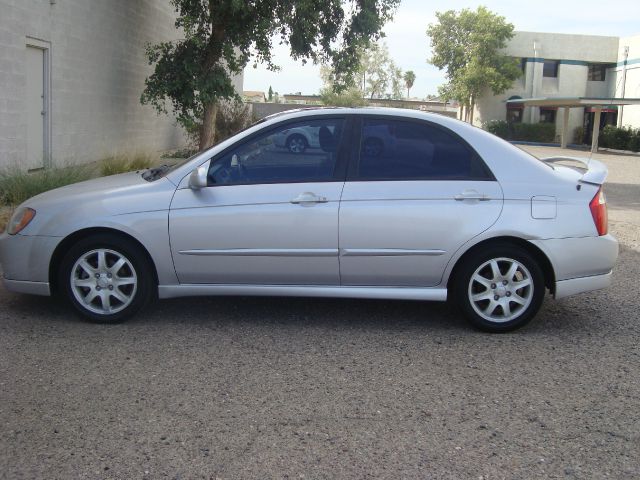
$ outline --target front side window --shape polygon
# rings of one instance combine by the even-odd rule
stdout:
[[[409,121],[380,119],[364,119],[362,128],[359,154],[356,171],[350,176],[360,180],[454,180],[458,179],[479,180],[486,180],[492,177],[483,163],[472,149],[454,134],[437,127],[425,123]]]
[[[558,73],[559,61],[557,60],[544,60],[543,69],[543,77],[549,77],[554,78],[558,77]]]
[[[286,124],[254,137],[238,146],[233,148],[214,160],[209,167],[208,178],[209,185],[229,185],[275,183],[319,182],[332,180],[337,160],[338,146],[342,136],[344,119],[333,119],[310,120]]]

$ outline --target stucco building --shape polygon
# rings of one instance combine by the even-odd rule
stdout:
[[[115,152],[136,151],[157,151],[182,146],[185,142],[183,134],[172,116],[159,115],[149,106],[142,106],[139,101],[145,79],[152,71],[145,58],[145,44],[177,39],[179,35],[174,26],[175,11],[167,0],[0,0],[0,168],[10,166],[33,169],[48,165],[97,160]],[[242,91],[242,76],[235,78],[237,91]]]
[[[513,122],[550,122],[556,124],[556,130],[559,136],[563,124],[555,107],[528,107],[506,102],[513,99],[582,97],[595,98],[640,98],[640,35],[629,37],[615,37],[529,32],[517,32],[506,48],[505,54],[519,59],[522,71],[522,75],[507,92],[497,96],[488,91],[478,100],[474,115],[474,124],[480,125],[489,120],[507,120]],[[602,110],[600,125],[608,124],[640,127],[640,105],[627,106],[605,106]],[[571,108],[569,115],[569,139],[577,127],[584,127],[586,139],[593,128],[594,108]]]

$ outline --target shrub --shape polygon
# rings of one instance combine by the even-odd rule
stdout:
[[[621,150],[626,150],[628,147],[632,136],[634,132],[630,127],[619,128],[613,125],[606,125],[602,130],[599,137],[599,145],[603,147]]]
[[[539,123],[535,124],[527,123],[511,123],[501,120],[494,120],[484,123],[483,128],[497,136],[507,140],[513,140],[548,143],[555,140],[556,133],[555,124],[549,123]]]
[[[106,176],[150,168],[155,162],[153,155],[142,153],[137,153],[130,155],[116,155],[106,158],[100,162],[100,172],[102,176]]]
[[[241,102],[226,102],[221,104],[216,119],[216,124],[215,141],[218,143],[223,141],[249,126],[253,122],[249,106]]]
[[[483,124],[483,128],[489,132],[501,138],[506,139],[510,139],[510,131],[508,122],[503,120],[492,120]]]
[[[584,140],[585,132],[583,125],[575,128],[574,133],[574,143],[580,145],[584,144]]]
[[[46,191],[71,184],[86,180],[95,176],[95,170],[88,166],[79,166],[58,167],[41,170],[29,173],[17,168],[6,169],[0,172],[0,203],[6,205],[18,205],[29,198]]]
[[[331,88],[325,88],[321,90],[320,95],[322,104],[326,106],[345,107],[362,107],[368,105],[368,102],[363,97],[362,91],[356,87],[351,87],[344,91],[339,93],[334,92]]]
[[[239,101],[226,101],[220,103],[216,118],[215,138],[214,145],[234,135],[250,125],[254,122],[249,106]],[[186,150],[194,153],[198,152],[201,123],[197,122],[191,122],[183,125],[188,139],[189,146]]]
[[[0,206],[0,233],[4,231],[8,222],[9,222],[11,216],[14,210],[10,207],[4,207]]]
[[[555,141],[556,129],[555,124],[551,123],[514,123],[511,124],[512,134],[512,139],[515,140],[549,143]]]
[[[599,139],[599,145],[606,148],[610,148],[620,150],[640,151],[640,129],[634,129],[628,126],[626,127],[619,128],[613,125],[606,125],[601,131]]]
[[[632,135],[629,141],[628,146],[628,150],[630,150],[636,152],[640,152],[640,128],[639,128],[635,130],[635,131]]]

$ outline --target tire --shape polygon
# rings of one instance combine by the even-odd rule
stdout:
[[[499,333],[512,331],[524,326],[534,317],[541,307],[545,293],[545,284],[542,270],[535,260],[525,249],[509,244],[495,244],[474,252],[467,258],[456,273],[453,288],[453,299],[468,321],[475,327],[486,332]]]
[[[61,261],[58,277],[58,285],[65,298],[84,319],[97,323],[118,323],[132,316],[144,307],[155,296],[156,288],[155,277],[149,260],[140,247],[133,242],[116,234],[100,234],[90,236],[80,240],[70,248]]]
[[[292,153],[303,153],[308,147],[308,143],[306,139],[303,135],[299,134],[293,134],[287,138],[286,142],[286,146],[288,150]]]

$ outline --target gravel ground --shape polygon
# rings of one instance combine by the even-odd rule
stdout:
[[[371,478],[498,479],[502,478],[633,479],[640,478],[640,285],[640,158],[603,155],[611,170],[609,193],[611,229],[622,243],[612,289],[556,301],[548,299],[538,317],[526,328],[512,334],[490,335],[473,331],[444,305],[386,301],[244,298],[181,299],[166,301],[124,325],[106,326],[84,324],[51,299],[11,294],[0,288],[0,478],[174,478]],[[537,154],[552,155],[554,149],[531,149]]]

